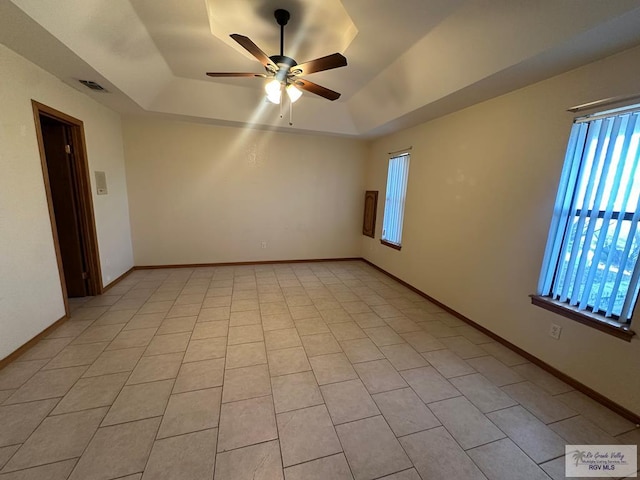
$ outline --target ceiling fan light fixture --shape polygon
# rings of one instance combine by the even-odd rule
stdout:
[[[292,58],[284,55],[284,29],[290,18],[290,13],[283,9],[278,9],[273,12],[280,29],[280,55],[267,56],[249,37],[235,33],[229,36],[261,63],[267,73],[260,74],[245,72],[207,72],[207,76],[214,77],[257,77],[269,79],[264,85],[267,101],[280,106],[280,118],[283,117],[284,94],[285,90],[288,98],[289,116],[289,125],[293,125],[292,120],[292,106],[302,95],[303,91],[307,91],[331,101],[336,100],[340,97],[339,93],[298,77],[346,66],[348,61],[342,54],[336,53],[299,64]]]
[[[282,84],[276,79],[270,80],[265,86],[265,90],[267,95],[267,99],[272,103],[276,104],[280,104],[281,100],[282,92]]]
[[[287,85],[286,90],[288,96],[291,103],[295,103],[302,95],[303,92],[294,85],[291,84]]]

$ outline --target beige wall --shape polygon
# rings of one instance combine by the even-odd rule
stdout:
[[[33,99],[84,121],[90,172],[101,170],[106,172],[109,185],[109,195],[96,197],[93,183],[92,190],[103,280],[107,284],[133,266],[127,202],[120,116],[85,96],[0,44],[0,208],[0,359],[5,357],[64,315],[64,308],[38,149],[31,103]]]
[[[640,49],[635,49],[416,127],[376,140],[370,147],[366,188],[380,190],[376,239],[363,238],[363,255],[369,260],[560,370],[638,414],[640,409],[640,342],[637,338],[628,343],[531,305],[528,295],[535,292],[564,153],[573,116],[565,111],[570,106],[602,98],[638,92],[640,73]],[[380,244],[388,152],[404,148],[412,145],[402,250],[396,251]],[[559,342],[550,338],[548,331],[552,321],[564,328]]]
[[[137,117],[124,120],[125,151],[135,265],[162,265],[266,260],[352,257],[360,255],[365,145],[360,141],[343,138],[288,134]],[[265,241],[267,248],[260,248]]]

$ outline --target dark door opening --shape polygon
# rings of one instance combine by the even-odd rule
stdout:
[[[46,192],[57,259],[67,316],[69,312],[67,298],[97,295],[102,293],[102,285],[88,168],[85,149],[83,125],[81,121],[32,100]]]
[[[74,163],[71,145],[71,127],[64,123],[53,118],[40,114],[40,121],[46,160],[57,233],[63,267],[65,281],[68,297],[82,297],[88,295],[88,287],[87,283],[88,275],[86,253],[83,246],[84,241],[81,223],[79,217],[80,212],[77,173]]]

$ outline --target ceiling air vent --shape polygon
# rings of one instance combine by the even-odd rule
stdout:
[[[107,92],[107,90],[96,82],[88,80],[79,80],[79,82],[87,87],[92,90],[97,91],[103,92]]]

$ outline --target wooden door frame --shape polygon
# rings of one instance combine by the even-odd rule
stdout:
[[[97,295],[103,293],[103,288],[92,196],[83,122],[71,116],[33,100],[32,104],[38,145],[52,231],[56,256],[66,313],[68,317],[70,313],[68,301],[66,285],[53,204],[48,169],[40,120],[41,114],[68,125],[71,129],[71,140],[72,156],[77,175],[80,224],[82,231],[82,242],[86,257],[89,276],[88,281],[89,295]]]

